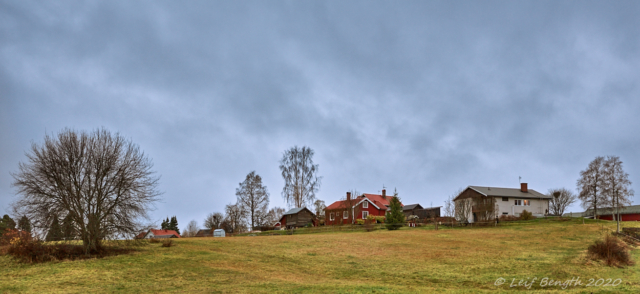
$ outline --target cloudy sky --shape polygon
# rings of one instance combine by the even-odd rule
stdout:
[[[579,1],[382,1],[186,1],[0,1],[0,215],[9,212],[8,204],[16,198],[10,173],[16,172],[32,142],[41,143],[45,134],[56,133],[65,128],[88,130],[104,127],[135,141],[154,162],[154,169],[161,177],[159,188],[164,194],[151,215],[153,221],[176,214],[182,228],[192,219],[201,223],[207,213],[223,210],[225,204],[235,202],[235,187],[253,170],[262,176],[271,196],[271,206],[286,206],[280,194],[284,183],[277,164],[284,150],[295,145],[313,147],[323,181],[318,197],[330,204],[352,189],[372,193],[396,188],[403,202],[437,206],[458,189],[469,185],[519,187],[519,177],[541,193],[558,186],[574,189],[580,171],[597,155],[620,155],[634,187],[640,182],[640,117],[640,3],[636,1],[595,2]]]

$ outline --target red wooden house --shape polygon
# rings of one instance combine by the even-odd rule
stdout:
[[[351,193],[347,191],[345,200],[337,201],[325,208],[325,225],[346,224],[352,224],[358,219],[366,219],[368,215],[377,216],[385,216],[387,211],[389,210],[389,202],[395,196],[387,196],[384,188],[381,195],[375,194],[369,194],[365,193],[359,196],[355,196],[351,199]]]

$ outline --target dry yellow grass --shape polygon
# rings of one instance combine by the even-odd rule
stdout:
[[[466,293],[489,292],[581,292],[640,293],[638,266],[623,269],[607,267],[586,258],[586,247],[602,235],[603,223],[610,231],[614,226],[610,223],[553,222],[537,220],[532,222],[503,227],[449,229],[433,230],[421,228],[390,231],[361,232],[225,238],[194,238],[177,240],[175,247],[163,248],[158,244],[151,244],[135,254],[102,259],[33,265],[18,264],[7,257],[0,257],[0,292],[264,292],[382,292],[462,292]],[[613,287],[541,287],[540,280],[545,277],[563,281],[578,276],[585,285],[592,279],[622,279],[620,285]],[[530,288],[509,286],[512,279],[530,281],[535,277],[539,278]],[[497,278],[504,278],[507,284],[499,286],[494,285]],[[638,251],[631,254],[637,259]]]

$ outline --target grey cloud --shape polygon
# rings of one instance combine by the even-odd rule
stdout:
[[[103,126],[133,139],[154,161],[165,195],[153,215],[154,219],[176,214],[183,225],[234,201],[235,188],[248,172],[256,169],[270,189],[272,205],[283,206],[278,161],[283,150],[296,144],[314,147],[324,181],[319,197],[331,203],[353,188],[368,192],[397,187],[404,201],[438,205],[457,188],[468,185],[516,186],[519,175],[538,191],[561,186],[573,189],[579,172],[596,155],[619,154],[633,182],[638,183],[638,157],[633,147],[639,143],[635,128],[640,107],[638,79],[640,32],[639,5],[633,1],[612,3],[594,2],[415,2],[357,1],[345,3],[323,2],[150,2],[40,3],[23,1],[0,3],[0,213],[14,197],[9,173],[15,171],[31,141],[40,142],[45,132],[55,132],[63,128],[91,129]]]

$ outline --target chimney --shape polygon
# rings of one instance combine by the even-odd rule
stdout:
[[[346,200],[349,202],[351,199],[351,192],[346,192]]]
[[[386,198],[386,189],[383,188],[382,191],[382,197],[385,198]]]
[[[521,183],[521,192],[528,193],[528,190],[527,183]]]

